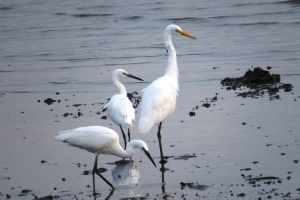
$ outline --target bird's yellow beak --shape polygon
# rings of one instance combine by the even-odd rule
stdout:
[[[194,39],[195,39],[197,38],[181,30],[176,30],[176,32],[177,32],[184,36]]]

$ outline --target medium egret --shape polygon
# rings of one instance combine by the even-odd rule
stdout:
[[[172,43],[172,35],[182,35],[193,39],[197,39],[195,37],[185,32],[177,25],[172,24],[167,26],[164,32],[164,41],[165,45],[168,55],[168,64],[164,76],[157,79],[153,82],[146,88],[141,91],[142,92],[141,113],[138,128],[140,134],[143,134],[149,131],[154,125],[158,125],[158,131],[157,135],[159,142],[160,151],[161,157],[161,162],[165,163],[163,152],[161,140],[161,127],[163,122],[174,112],[179,88],[178,78],[179,74],[177,66],[177,62],[176,53],[175,49]]]
[[[65,142],[71,145],[88,151],[95,154],[95,159],[94,166],[92,171],[93,179],[93,191],[95,195],[95,176],[94,178],[95,172],[99,176],[113,189],[116,189],[112,184],[99,173],[97,169],[98,157],[101,154],[105,154],[118,156],[122,158],[131,158],[134,154],[134,148],[137,148],[144,152],[154,165],[156,168],[156,165],[149,152],[148,151],[148,147],[146,143],[140,140],[133,140],[129,143],[128,141],[127,150],[125,150],[120,146],[119,141],[119,137],[117,133],[113,130],[105,127],[99,126],[90,126],[86,127],[81,127],[74,129],[60,132],[55,135],[54,139],[56,140]]]
[[[133,126],[132,122],[135,120],[135,116],[134,112],[135,112],[131,102],[130,101],[127,97],[127,94],[125,86],[121,83],[120,84],[119,78],[122,77],[126,77],[133,78],[142,81],[144,80],[128,73],[125,70],[121,69],[116,69],[112,74],[112,79],[114,83],[119,90],[120,94],[117,94],[112,97],[107,105],[104,106],[102,110],[104,110],[108,109],[108,115],[111,120],[116,124],[120,126],[121,131],[123,135],[125,147],[124,149],[126,149],[126,136],[124,132],[122,127],[124,127],[128,129],[128,141],[130,141],[130,130],[129,128]]]

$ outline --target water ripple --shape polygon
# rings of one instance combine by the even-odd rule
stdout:
[[[114,15],[112,14],[73,14],[75,15],[71,15],[77,18],[93,17],[104,17]]]

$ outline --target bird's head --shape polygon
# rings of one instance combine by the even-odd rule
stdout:
[[[113,80],[118,78],[119,77],[124,77],[133,78],[141,81],[145,81],[144,80],[138,77],[132,75],[125,71],[126,70],[120,69],[115,70],[112,74]]]
[[[156,165],[148,150],[148,146],[147,145],[144,141],[140,140],[133,140],[131,141],[126,145],[128,146],[132,146],[133,148],[137,148],[145,154],[151,161],[156,168]]]
[[[165,30],[165,34],[170,35],[181,35],[194,39],[195,39],[197,38],[185,32],[178,26],[174,24],[171,24],[167,26]]]

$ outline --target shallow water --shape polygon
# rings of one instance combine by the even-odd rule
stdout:
[[[248,199],[266,198],[271,195],[272,199],[299,199],[300,176],[299,171],[299,151],[300,88],[299,76],[300,38],[300,21],[299,17],[300,1],[185,1],[167,2],[113,1],[94,2],[72,1],[2,1],[0,5],[0,78],[0,125],[1,129],[0,144],[0,198],[29,199],[51,195],[57,195],[64,199],[78,198],[92,199],[92,177],[81,173],[92,169],[94,155],[53,140],[53,136],[56,132],[82,126],[95,125],[108,126],[119,132],[119,128],[110,121],[101,119],[106,113],[100,112],[103,105],[117,90],[111,81],[111,72],[120,67],[146,81],[141,83],[133,80],[122,80],[128,92],[139,91],[164,73],[167,59],[163,42],[163,30],[169,23],[175,23],[187,32],[195,36],[197,40],[180,37],[173,37],[180,74],[180,90],[175,114],[163,124],[162,137],[165,156],[171,156],[165,166],[168,170],[164,173],[166,185],[162,188],[160,167],[154,168],[146,157],[139,152],[133,157],[134,165],[121,167],[109,164],[120,158],[102,155],[99,159],[99,166],[108,169],[103,175],[119,187],[113,192],[99,177],[95,185],[102,198],[116,199],[133,197],[166,198],[177,198],[197,199],[205,197],[210,199],[235,197],[243,192]],[[293,84],[292,92],[279,91],[280,99],[270,101],[267,93],[261,98],[247,98],[237,97],[236,91],[224,89],[220,83],[222,78],[242,76],[252,66],[265,68],[271,66],[271,73],[281,74],[281,82]],[[157,164],[159,160],[159,150],[156,135],[156,127],[146,135],[137,135],[137,119],[131,132],[134,138],[145,140]],[[242,175],[255,177],[272,176],[279,177],[283,183],[261,181],[254,186],[245,181]],[[193,182],[210,187],[204,190],[181,188],[180,182]],[[201,107],[204,102],[217,95],[218,99],[210,108]],[[61,100],[50,105],[43,103],[46,98]],[[175,159],[186,154],[198,156],[186,159]],[[112,177],[116,171],[123,174],[119,180]],[[24,189],[34,190],[26,195],[20,192]],[[195,117],[188,114],[197,106]],[[135,118],[139,119],[139,107]],[[65,118],[64,113],[73,113]],[[246,168],[252,168],[247,171],[240,171]],[[73,104],[82,104],[78,108]],[[78,117],[78,111],[84,115]]]

